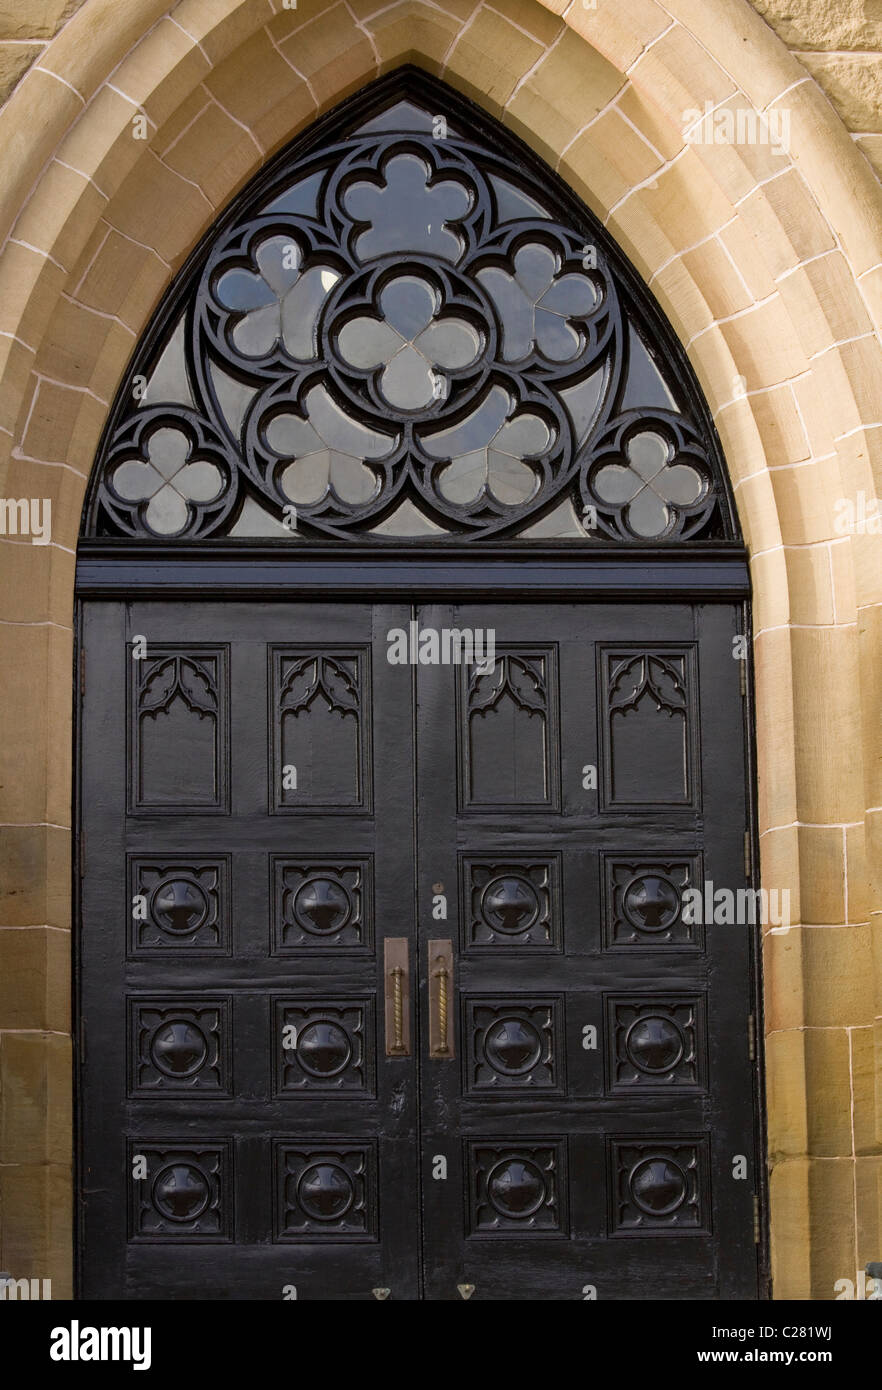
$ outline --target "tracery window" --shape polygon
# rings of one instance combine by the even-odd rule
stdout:
[[[737,534],[715,435],[682,353],[634,276],[593,218],[503,130],[427,75],[408,70],[348,106],[272,164],[236,201],[178,279],[127,373],[103,440],[87,512],[87,534],[169,540],[224,536],[340,540],[365,536],[645,542],[733,537]]]

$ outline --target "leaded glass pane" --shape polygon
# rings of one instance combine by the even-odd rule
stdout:
[[[567,499],[547,515],[520,532],[522,538],[537,539],[559,539],[570,538],[585,539],[585,527],[580,524],[571,500]]]
[[[437,255],[452,261],[459,260],[463,245],[463,238],[448,225],[462,219],[468,212],[471,200],[467,187],[460,180],[448,179],[432,183],[432,164],[408,151],[393,155],[384,167],[382,183],[357,182],[350,185],[343,196],[343,208],[355,221],[370,224],[356,239],[356,251],[362,262],[397,253],[420,253]]]
[[[147,507],[147,520],[152,529],[160,535],[170,535],[179,532],[186,524],[188,513],[186,502],[173,488],[167,486],[160,489],[151,499]]]
[[[560,394],[573,425],[576,443],[582,444],[596,418],[603,397],[606,373],[605,368],[600,368],[590,376],[583,378],[573,386],[561,389]]]
[[[649,410],[657,408],[677,411],[677,404],[658,367],[649,354],[637,330],[631,325],[629,329],[629,367],[623,402],[623,409]]]
[[[210,375],[217,397],[220,408],[234,438],[239,439],[246,412],[256,393],[256,388],[248,386],[221,370],[213,361],[209,366]]]
[[[536,217],[547,218],[549,214],[542,208],[540,204],[507,181],[491,174],[488,180],[496,195],[496,206],[500,222]]]
[[[410,72],[388,79],[277,158],[222,219],[174,291],[121,388],[96,471],[88,513],[93,534],[151,537],[244,536],[342,540],[363,535],[485,539],[662,541],[735,535],[717,444],[682,353],[602,227],[513,137],[435,79]]]
[[[265,214],[285,213],[297,216],[315,216],[318,210],[318,196],[325,171],[320,171],[297,182],[261,210]]]
[[[372,528],[372,533],[383,536],[402,537],[438,536],[446,533],[445,529],[419,511],[410,500],[406,499],[390,516]]]
[[[234,538],[273,538],[302,539],[295,526],[286,526],[266,508],[262,506],[250,497],[245,497],[238,517],[227,533]]]
[[[394,131],[415,131],[432,134],[434,126],[434,117],[424,110],[407,101],[399,101],[384,111],[359,126],[359,132],[364,133]]]
[[[180,320],[149,377],[146,386],[138,401],[139,407],[165,402],[173,402],[191,407],[195,405],[189,385],[186,362],[186,345],[184,316]]]

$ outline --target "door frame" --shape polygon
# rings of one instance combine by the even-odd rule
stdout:
[[[72,990],[74,1065],[74,1298],[82,1296],[81,1226],[83,1059],[80,994],[81,879],[84,873],[81,814],[81,712],[86,676],[82,623],[84,605],[107,600],[181,601],[185,599],[294,601],[306,598],[369,602],[397,599],[417,603],[446,598],[536,601],[568,598],[573,600],[715,602],[740,604],[748,651],[752,651],[751,586],[747,548],[738,541],[718,541],[671,546],[596,542],[581,552],[571,541],[463,543],[373,539],[363,544],[229,540],[173,543],[80,539],[77,555],[74,622],[73,821],[76,850],[72,860]],[[756,1158],[758,1299],[771,1299],[771,1288],[761,935],[758,923],[750,934],[748,991],[755,1020],[752,1084],[753,1135]],[[759,847],[753,664],[745,661],[744,718],[751,890],[759,887]]]

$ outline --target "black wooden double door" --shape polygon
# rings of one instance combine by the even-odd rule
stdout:
[[[689,891],[745,888],[746,768],[743,703],[733,645],[743,612],[729,603],[212,603],[87,603],[81,624],[87,676],[81,709],[80,1116],[80,1288],[84,1298],[413,1299],[756,1298],[757,1293],[750,926],[708,922]]]

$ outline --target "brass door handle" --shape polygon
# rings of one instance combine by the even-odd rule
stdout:
[[[403,995],[402,980],[405,973],[401,967],[395,966],[391,973],[392,978],[393,1000],[393,1052],[404,1052],[403,1029]]]
[[[384,945],[385,1006],[385,1054],[390,1057],[406,1057],[411,1055],[410,1022],[410,980],[408,960],[408,938],[386,938]]]
[[[429,1056],[436,1060],[451,1059],[456,1055],[450,1022],[450,1005],[453,987],[453,960],[451,939],[428,941],[429,974]]]

